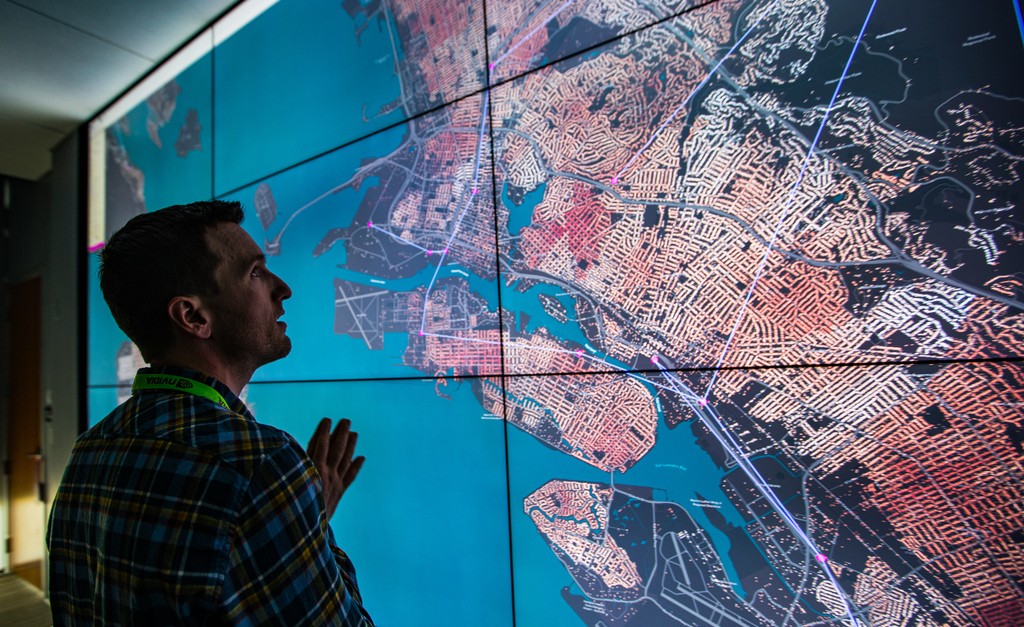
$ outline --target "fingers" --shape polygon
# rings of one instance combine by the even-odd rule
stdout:
[[[332,468],[338,468],[341,464],[346,463],[350,460],[354,451],[355,442],[358,434],[354,432],[350,432],[351,422],[347,419],[341,419],[330,438],[330,444],[326,460],[328,466]]]
[[[354,481],[365,461],[364,455],[359,457],[355,458],[346,470],[344,475],[342,478],[342,484],[346,490]]]
[[[351,430],[351,420],[341,419],[331,433],[331,419],[324,418],[319,423],[310,441],[307,451],[317,469],[323,490],[325,512],[328,518],[332,517],[342,496],[355,479],[366,460],[364,456],[353,458],[358,434]]]
[[[331,418],[322,418],[312,436],[307,447],[307,452],[311,459],[318,465],[324,464],[328,458],[329,446],[328,437],[330,433],[331,422]]]

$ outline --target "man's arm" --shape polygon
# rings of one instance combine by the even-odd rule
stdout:
[[[244,495],[230,548],[222,600],[230,622],[247,624],[338,625],[346,627],[372,627],[372,621],[362,607],[354,576],[346,557],[333,544],[327,522],[317,470],[307,455],[294,442],[264,460],[255,471],[248,493]]]

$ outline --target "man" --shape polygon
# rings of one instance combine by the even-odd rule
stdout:
[[[244,216],[240,204],[214,201],[173,207],[135,217],[110,239],[101,256],[100,285],[114,318],[151,365],[137,374],[132,397],[78,439],[56,496],[48,531],[51,603],[55,625],[251,624],[373,626],[363,607],[351,562],[335,544],[328,522],[341,497],[357,475],[365,459],[352,457],[357,437],[344,419],[331,434],[329,418],[320,421],[306,452],[288,434],[257,422],[238,396],[258,366],[286,356],[292,347],[281,318],[291,289],[267,268],[265,255],[239,224]]]

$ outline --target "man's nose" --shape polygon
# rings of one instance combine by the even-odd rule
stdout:
[[[281,300],[286,300],[292,296],[292,291],[288,284],[275,274],[274,278],[277,284],[275,288],[274,295]]]

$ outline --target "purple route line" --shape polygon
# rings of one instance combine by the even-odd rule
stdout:
[[[713,373],[707,389],[701,398],[702,406],[706,405],[716,381],[722,365],[751,299],[755,288],[766,267],[767,261],[781,230],[784,221],[794,201],[796,193],[803,181],[810,162],[848,73],[878,0],[873,0],[829,103],[824,112],[822,121],[810,145],[796,182],[790,192],[774,231],[759,265]],[[837,591],[848,618],[855,627],[860,624],[853,614],[848,598],[843,591],[832,570],[827,564],[827,558],[816,547],[782,505],[778,503],[777,512],[783,517],[794,532],[816,556],[817,561],[821,564],[822,569]],[[764,493],[774,505],[779,500],[769,488]],[[761,478],[756,469],[751,464],[748,476]],[[750,462],[737,455],[737,462],[744,466],[748,466]],[[734,441],[731,435],[722,425],[723,435]],[[736,451],[741,450],[736,442]],[[709,416],[714,415],[709,410]]]
[[[1022,44],[1024,44],[1024,15],[1023,17],[1019,0],[1013,0],[1015,14],[1022,41]]]
[[[836,578],[827,564],[827,556],[821,552],[814,542],[803,530],[797,521],[770,487],[768,483],[748,458],[741,453],[742,448],[713,409],[709,407],[705,398],[700,398],[697,404],[705,410],[698,410],[691,405],[691,409],[706,425],[709,431],[718,441],[726,452],[746,474],[796,537],[809,551],[821,565],[822,569],[838,593],[843,603],[846,615],[854,627],[858,627],[860,623],[853,614],[846,597]],[[695,396],[675,374],[666,372],[666,378],[671,384],[671,389],[688,402],[688,398]]]
[[[623,175],[656,140],[667,126],[699,91],[704,87],[717,72],[725,60],[729,58],[749,35],[771,11],[780,0],[776,0],[743,34],[709,72],[704,78],[663,122],[644,145],[640,149],[609,181],[612,186],[618,185]]]
[[[475,193],[470,195],[465,207],[458,218],[447,243],[441,252],[436,268],[424,295],[423,310],[421,321],[420,334],[423,335],[425,330],[425,324],[427,313],[427,307],[429,296],[435,284],[439,273],[444,263],[446,257],[457,234],[462,221],[471,208],[476,197]]]
[[[474,170],[474,179],[471,189],[471,194],[464,209],[459,216],[447,243],[441,251],[437,266],[425,293],[421,320],[420,335],[424,335],[428,299],[453,242],[457,234],[462,221],[471,208],[478,193],[479,168],[483,152],[483,143],[484,131],[488,118],[489,90],[485,95],[481,112],[480,130],[478,136],[478,145],[476,151]],[[427,255],[431,255],[434,251],[427,250]]]
[[[526,41],[530,39],[539,30],[556,17],[574,1],[572,0],[567,0],[564,4],[559,7],[555,12],[534,28],[522,38],[514,45],[509,48],[497,59],[489,64],[489,69],[494,70],[497,65]]]
[[[772,236],[769,241],[734,324],[716,366],[711,380],[703,398],[708,399],[711,391],[717,379],[718,374],[745,313],[757,284],[766,266],[768,257],[773,250],[783,223],[794,201],[795,196],[803,181],[808,167],[842,86],[847,76],[855,54],[861,42],[878,0],[873,0],[869,10],[827,107],[824,113],[823,118],[809,147],[796,181],[787,198]]]
[[[367,227],[371,229],[385,234],[400,242],[408,245],[423,251],[429,256],[433,251],[427,249],[409,240],[395,234],[387,230],[375,225],[371,221],[367,223]]]

